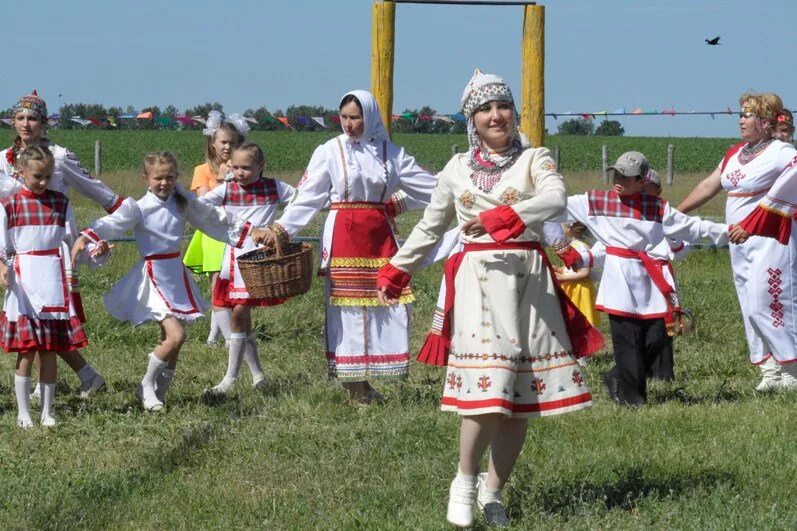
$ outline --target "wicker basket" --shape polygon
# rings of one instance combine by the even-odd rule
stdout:
[[[313,275],[313,263],[312,248],[309,244],[301,243],[281,243],[278,238],[275,248],[259,248],[240,255],[237,260],[240,272],[250,296],[256,298],[285,298],[297,296],[307,292],[310,288]]]

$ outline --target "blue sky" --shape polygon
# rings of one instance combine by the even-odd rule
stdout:
[[[37,87],[54,112],[62,101],[137,107],[174,104],[180,109],[209,101],[220,101],[229,113],[264,105],[274,111],[296,103],[334,107],[345,91],[370,85],[370,52],[371,0],[237,0],[228,2],[200,0],[123,1],[73,0],[66,2],[15,2],[4,7],[4,47],[9,64],[0,75],[0,108],[10,107],[19,96]],[[794,59],[797,4],[794,0],[726,1],[628,0],[550,0],[546,5],[546,112],[674,108],[679,111],[736,108],[738,96],[746,90],[773,91],[781,95],[788,108],[797,108],[797,70]],[[457,113],[462,90],[475,66],[504,76],[519,96],[522,11],[521,7],[397,5],[394,112],[429,105],[441,113]],[[709,117],[622,117],[627,134],[667,136],[737,136],[736,118],[719,115],[713,120]],[[706,47],[703,39],[721,35],[722,46]],[[554,131],[558,122],[549,117],[547,127]],[[776,32],[766,33],[780,21],[785,25]]]

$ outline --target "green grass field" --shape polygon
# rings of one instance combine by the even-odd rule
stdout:
[[[322,348],[323,296],[319,281],[311,292],[282,306],[254,312],[261,355],[272,385],[262,395],[249,388],[246,368],[237,390],[228,401],[203,402],[201,392],[223,376],[227,357],[224,348],[206,346],[207,322],[191,326],[166,411],[159,414],[145,414],[132,395],[158,333],[155,324],[132,328],[112,320],[103,309],[101,295],[139,259],[132,244],[119,243],[109,267],[81,274],[91,344],[83,353],[109,381],[109,390],[86,401],[77,398],[78,379],[61,363],[55,408],[60,424],[54,430],[14,428],[13,357],[3,357],[0,402],[0,518],[5,528],[244,528],[443,529],[448,485],[456,470],[458,417],[437,411],[444,372],[414,363],[408,381],[381,385],[388,399],[383,406],[359,407],[349,403],[339,385],[328,381]],[[758,371],[749,365],[727,251],[694,251],[678,268],[684,301],[699,318],[696,334],[676,340],[677,381],[652,386],[649,407],[628,410],[610,402],[598,378],[610,365],[610,355],[602,352],[588,369],[596,403],[591,410],[532,422],[528,440],[504,495],[516,529],[697,529],[797,529],[797,443],[794,393],[762,394],[754,392]],[[436,298],[440,274],[439,264],[417,276],[412,345],[416,352],[423,339]],[[144,192],[134,172],[116,171],[103,177],[114,189],[137,196]],[[572,193],[595,184],[590,172],[565,172]],[[100,214],[99,209],[76,196],[80,219],[87,221]],[[674,200],[684,196],[698,175],[664,192]],[[720,215],[722,201],[716,200],[705,207],[705,214]],[[418,215],[401,220],[405,236]],[[316,235],[320,218],[305,234]]]

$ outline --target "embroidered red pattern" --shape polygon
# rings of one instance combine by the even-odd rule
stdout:
[[[546,385],[544,381],[541,379],[535,379],[533,380],[532,381],[531,386],[534,391],[537,395],[541,395],[544,391],[546,389]]]
[[[661,223],[666,201],[656,196],[637,194],[629,196],[622,196],[611,190],[592,190],[588,192],[589,216],[619,217],[650,221]]]
[[[483,391],[481,392],[486,392],[489,387],[491,386],[491,382],[489,377],[487,376],[481,376],[478,381],[477,387]]]
[[[781,277],[782,271],[778,268],[769,268],[768,272],[770,276],[768,282],[770,286],[768,291],[772,296],[772,301],[769,306],[772,311],[771,315],[774,328],[785,326],[783,308],[783,304],[778,300],[783,291],[781,287],[782,281]]]
[[[746,174],[741,171],[741,169],[737,169],[727,174],[726,178],[734,187],[738,185],[738,183],[746,177]]]

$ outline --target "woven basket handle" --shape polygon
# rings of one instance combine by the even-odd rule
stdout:
[[[282,238],[278,235],[275,239],[275,243],[276,257],[282,257],[283,255]]]

